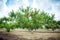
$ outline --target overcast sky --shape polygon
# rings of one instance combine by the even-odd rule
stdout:
[[[44,11],[49,13],[49,14],[53,13],[51,14],[55,14],[55,18],[56,20],[60,20],[60,0],[0,0],[0,17],[7,16],[9,12],[13,9],[15,12],[18,8],[19,7],[23,5],[24,7],[29,6],[34,7],[32,8],[37,8],[41,10],[45,10]]]

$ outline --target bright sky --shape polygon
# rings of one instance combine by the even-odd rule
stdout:
[[[15,11],[21,6],[23,5],[24,7],[29,6],[33,7],[34,8],[39,8],[40,10],[44,10],[44,11],[49,13],[49,14],[53,13],[51,14],[55,14],[55,18],[56,20],[60,20],[60,0],[0,0],[0,18],[4,16],[7,16],[9,12],[13,9]]]

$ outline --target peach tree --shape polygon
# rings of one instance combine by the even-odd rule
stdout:
[[[57,24],[59,24],[60,26],[59,21],[58,23],[55,19],[54,21],[54,16],[56,15],[52,14],[54,15],[49,15],[49,14],[43,11],[40,11],[39,9],[27,7],[27,8],[20,7],[22,8],[19,8],[19,10],[15,12],[13,10],[9,13],[9,17],[6,17],[0,18],[0,28],[5,28],[8,33],[11,29],[13,29],[20,28],[25,29],[25,28],[32,31],[38,29],[52,29],[53,31],[57,28]]]

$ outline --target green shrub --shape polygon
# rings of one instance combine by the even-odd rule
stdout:
[[[53,31],[57,28],[57,24],[60,25],[60,21],[56,22],[56,20],[54,20],[54,16],[56,15],[52,14],[54,15],[49,15],[49,14],[43,11],[37,10],[39,9],[34,9],[29,7],[25,8],[21,7],[23,8],[18,8],[20,9],[16,12],[13,11],[13,10],[9,13],[9,17],[6,17],[0,18],[0,28],[5,28],[8,33],[11,29],[21,28],[24,29],[25,28],[29,30],[31,30],[35,29],[35,30],[40,28],[41,29],[52,29]]]

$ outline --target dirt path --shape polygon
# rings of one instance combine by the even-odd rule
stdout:
[[[37,30],[36,32],[35,31],[32,33],[32,32],[30,32],[25,29],[25,30],[21,29],[20,30],[14,30],[8,33],[7,32],[0,31],[0,40],[2,37],[4,40],[60,40],[60,33],[59,33],[60,31],[58,32],[57,30],[54,32],[54,33],[51,31],[49,32],[47,30],[43,30],[43,31],[41,30],[40,31]],[[55,32],[58,32],[58,33],[55,33]],[[42,31],[42,32],[41,31]],[[51,32],[51,33],[50,32]]]

